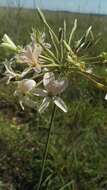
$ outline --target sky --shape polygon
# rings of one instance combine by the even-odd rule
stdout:
[[[31,8],[38,7],[42,9],[57,10],[62,10],[74,12],[79,12],[92,13],[107,14],[107,0],[0,0],[0,5],[2,6],[9,5],[13,6],[17,6],[19,1],[20,1],[20,5],[27,8]]]

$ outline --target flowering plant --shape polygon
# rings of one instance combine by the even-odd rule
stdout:
[[[3,63],[5,67],[5,74],[7,84],[11,83],[10,82],[15,84],[15,88],[14,94],[18,99],[20,105],[23,110],[25,109],[25,105],[35,108],[37,108],[40,113],[43,113],[51,103],[53,107],[52,113],[49,124],[49,131],[47,140],[46,145],[45,152],[42,164],[42,169],[39,182],[37,188],[39,190],[41,185],[44,172],[45,163],[47,156],[49,141],[51,133],[53,120],[55,113],[56,106],[61,110],[66,113],[68,110],[67,106],[63,100],[60,96],[69,86],[69,81],[74,73],[75,74],[80,75],[94,84],[98,88],[102,89],[106,91],[107,87],[106,80],[94,74],[94,70],[93,66],[88,64],[93,58],[87,57],[84,53],[87,49],[93,46],[97,42],[92,32],[92,27],[89,27],[88,29],[79,40],[73,43],[73,39],[77,28],[77,20],[74,21],[74,25],[68,38],[66,34],[66,23],[64,22],[63,28],[60,28],[57,36],[47,22],[42,12],[38,8],[38,12],[41,19],[45,26],[48,30],[49,38],[49,43],[45,42],[46,36],[44,32],[42,34],[40,31],[33,29],[31,36],[31,42],[24,47],[22,46],[18,46],[5,34],[2,40],[1,46],[11,52],[12,51],[14,55],[10,60],[6,59]],[[38,100],[34,101],[33,97],[37,97],[39,96],[43,98],[42,102],[39,106]],[[22,65],[21,69],[17,70],[17,65]],[[98,58],[102,60],[102,56],[106,55],[104,54]],[[105,98],[107,100],[107,94]]]

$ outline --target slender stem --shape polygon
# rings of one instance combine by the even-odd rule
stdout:
[[[63,190],[67,187],[71,186],[73,182],[73,180],[69,182],[61,187],[59,190]]]
[[[52,67],[60,67],[62,66],[54,63],[52,64],[42,65],[42,69],[44,67],[49,67],[47,68]]]
[[[49,126],[49,130],[46,144],[43,158],[42,163],[42,167],[40,176],[39,181],[37,188],[37,190],[40,190],[41,185],[43,177],[45,166],[45,164],[47,156],[49,144],[51,135],[53,121],[54,119],[55,112],[56,108],[55,110],[56,106],[54,105],[51,117],[50,118]]]

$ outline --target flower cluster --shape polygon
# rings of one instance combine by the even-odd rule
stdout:
[[[52,102],[63,111],[67,113],[67,107],[66,105],[60,96],[65,90],[68,86],[68,82],[73,73],[79,75],[80,75],[86,79],[90,80],[96,87],[107,91],[107,85],[104,80],[104,79],[94,74],[93,60],[98,60],[94,58],[90,58],[83,54],[86,50],[92,46],[96,41],[93,35],[92,31],[92,27],[89,27],[80,39],[72,43],[72,40],[75,34],[77,27],[77,20],[74,21],[74,25],[72,29],[68,39],[66,33],[66,25],[65,21],[62,29],[60,27],[58,37],[54,32],[47,22],[42,12],[38,10],[39,15],[46,28],[48,29],[48,33],[50,41],[50,43],[45,43],[45,38],[46,36],[44,32],[42,33],[33,29],[31,36],[31,40],[29,44],[24,47],[22,46],[18,46],[5,34],[3,37],[1,47],[8,50],[13,52],[14,56],[9,60],[4,60],[5,72],[4,74],[7,79],[7,85],[11,82],[16,83],[16,88],[14,94],[19,100],[19,102],[23,110],[25,104],[31,107],[38,107],[38,101],[34,101],[38,96],[44,98],[39,108],[39,112],[43,112]],[[103,57],[99,56],[100,60]],[[89,65],[90,61],[93,63]],[[104,98],[107,99],[107,97]]]
[[[49,68],[44,67],[44,63],[42,59],[40,58],[41,54],[42,56],[43,50],[42,46],[38,43],[37,44],[36,38],[34,34],[31,34],[31,43],[24,48],[20,47],[20,51],[17,47],[7,35],[5,34],[3,38],[3,41],[2,46],[7,48],[7,47],[13,50],[15,50],[15,55],[13,60],[8,62],[7,59],[4,63],[5,68],[6,70],[4,74],[7,78],[7,84],[9,84],[12,80],[16,85],[16,89],[14,93],[14,96],[18,97],[21,108],[24,110],[24,106],[25,104],[29,106],[33,107],[37,106],[36,102],[31,99],[30,96],[39,96],[43,97],[43,99],[42,103],[39,108],[39,112],[43,112],[49,105],[52,102],[56,104],[59,108],[65,112],[67,112],[67,107],[64,102],[59,96],[67,87],[67,80],[63,80],[59,79],[60,80],[55,80],[55,76],[53,72],[49,70]],[[15,72],[12,66],[15,62],[15,64],[20,64],[24,65],[24,67],[23,71],[19,72],[20,71]],[[41,37],[42,39],[42,45],[44,44],[46,48],[51,48],[50,44],[46,44],[44,41],[44,36],[45,38],[44,32]],[[37,82],[36,80],[35,78],[37,78]],[[40,81],[38,80],[40,77]],[[30,77],[27,76],[29,75]]]

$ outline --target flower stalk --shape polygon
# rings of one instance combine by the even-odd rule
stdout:
[[[46,161],[48,152],[48,148],[49,146],[50,140],[52,129],[54,119],[56,107],[55,103],[53,106],[52,114],[50,118],[49,126],[49,130],[47,140],[45,147],[44,155],[43,158],[42,163],[42,167],[40,176],[39,181],[37,188],[37,190],[41,190],[40,189],[41,186],[44,173]]]

